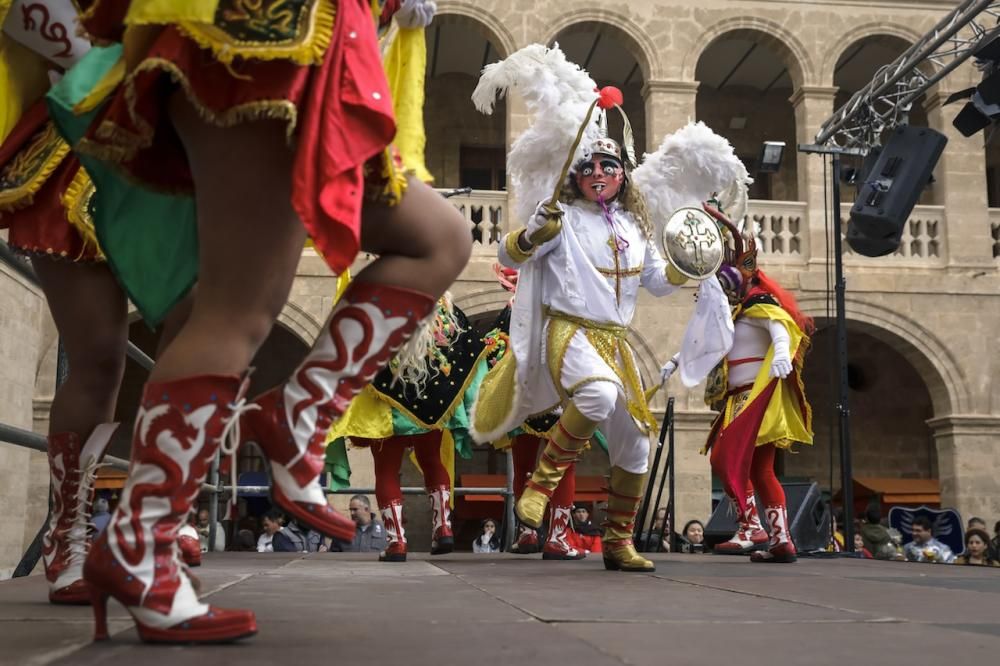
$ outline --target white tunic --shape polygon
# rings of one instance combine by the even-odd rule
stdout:
[[[633,319],[640,285],[656,296],[666,296],[678,288],[667,279],[667,264],[651,240],[646,237],[630,213],[621,209],[615,202],[609,205],[614,223],[614,231],[598,205],[583,199],[564,207],[563,229],[555,238],[540,246],[524,265],[513,261],[502,244],[499,257],[504,265],[515,268],[537,262],[541,279],[541,303],[556,311],[597,322],[628,326]],[[620,250],[615,249],[616,240]]]

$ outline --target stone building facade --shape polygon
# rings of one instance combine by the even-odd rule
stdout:
[[[762,140],[783,140],[788,144],[781,170],[757,182],[750,214],[760,226],[761,266],[794,292],[819,326],[806,370],[816,416],[816,445],[781,461],[786,478],[811,478],[839,489],[839,469],[831,450],[834,395],[829,199],[829,175],[823,158],[796,153],[794,144],[811,142],[822,122],[881,66],[890,62],[956,4],[948,0],[859,1],[855,0],[627,0],[600,8],[581,2],[552,3],[439,0],[439,16],[428,31],[428,164],[440,188],[476,187],[472,195],[451,199],[467,216],[478,240],[472,261],[452,290],[457,303],[472,317],[487,318],[507,301],[491,273],[499,235],[522,222],[509,219],[503,154],[526,121],[517,100],[501,103],[493,117],[480,116],[468,101],[480,67],[531,43],[559,43],[572,59],[586,66],[599,83],[622,87],[640,150],[653,150],[665,134],[696,118],[730,139],[752,170]],[[999,147],[984,144],[983,134],[964,139],[950,124],[958,108],[941,104],[950,93],[977,83],[979,73],[967,65],[946,78],[913,107],[909,121],[942,131],[950,141],[907,227],[901,252],[879,260],[845,255],[851,378],[852,438],[856,477],[940,478],[943,505],[993,520],[1000,519],[1000,386],[994,342],[1000,325],[1000,210]],[[0,266],[0,366],[3,422],[31,425],[33,404],[43,408],[50,396],[55,343],[40,294]],[[258,363],[266,377],[290,368],[316,336],[332,302],[333,280],[318,257],[306,250],[280,330]],[[44,508],[44,463],[37,456],[0,444],[0,505],[16,508],[1,515],[0,574],[35,532]],[[668,388],[676,406],[678,519],[708,518],[712,483],[707,461],[698,454],[712,416],[702,402],[700,388],[688,392],[675,383]],[[692,304],[693,287],[664,300],[642,297],[631,332],[646,380],[656,381],[660,364],[675,351]],[[372,484],[370,455],[354,450],[355,485]],[[459,470],[484,472],[498,463],[485,449]],[[583,473],[599,473],[607,462],[591,454]],[[136,394],[126,386],[122,399],[123,414]],[[661,390],[652,406],[661,415],[667,402]],[[142,375],[130,367],[131,387]]]

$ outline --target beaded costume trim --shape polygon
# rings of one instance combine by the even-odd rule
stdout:
[[[36,133],[7,165],[0,172],[0,213],[7,212],[26,207],[32,203],[34,196],[70,151],[69,145],[58,135],[53,124],[49,122]]]

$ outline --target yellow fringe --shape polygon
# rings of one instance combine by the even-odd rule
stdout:
[[[66,214],[67,220],[79,234],[84,244],[84,251],[89,248],[94,248],[97,259],[104,260],[105,256],[98,241],[94,224],[89,212],[90,202],[96,191],[94,184],[85,170],[80,167],[61,198]]]
[[[0,192],[0,212],[11,212],[31,205],[34,200],[34,196],[70,152],[70,146],[56,134],[54,126],[50,123],[45,130],[45,134],[40,137],[39,142],[57,141],[58,145],[44,162],[31,176],[30,180],[19,186]],[[39,144],[32,142],[29,148]]]
[[[238,58],[264,60],[289,60],[301,65],[315,65],[322,61],[330,45],[336,13],[335,5],[327,0],[318,0],[313,11],[306,19],[310,24],[304,37],[288,40],[285,44],[277,43],[247,42],[233,39],[230,34],[213,24],[182,21],[176,24],[180,31],[202,48],[211,50],[215,58],[220,62],[228,65]]]

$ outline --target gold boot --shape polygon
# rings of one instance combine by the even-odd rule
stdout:
[[[569,403],[565,408],[559,422],[548,432],[548,441],[531,478],[526,484],[522,494],[515,507],[515,511],[519,520],[524,524],[536,529],[541,525],[549,499],[565,474],[565,469],[578,460],[597,427],[598,423],[583,416],[573,404]]]
[[[619,467],[611,467],[609,496],[607,507],[607,518],[603,526],[605,530],[603,538],[603,556],[606,569],[630,572],[655,572],[655,564],[639,555],[633,544],[634,523],[645,484],[646,475],[627,472]]]

